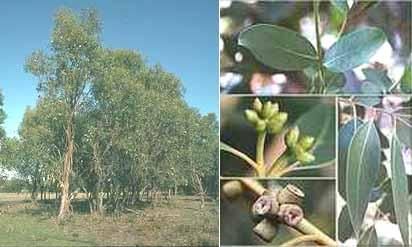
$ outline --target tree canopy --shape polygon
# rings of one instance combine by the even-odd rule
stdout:
[[[38,87],[39,99],[36,106],[27,109],[20,127],[18,138],[8,138],[6,147],[1,153],[12,153],[7,160],[8,167],[18,172],[19,176],[27,181],[34,199],[41,193],[53,191],[58,193],[61,199],[59,218],[65,218],[70,212],[70,201],[78,192],[87,193],[91,212],[117,211],[143,200],[143,196],[160,191],[194,193],[203,196],[207,194],[216,195],[218,188],[218,157],[217,152],[218,126],[215,114],[202,115],[186,103],[183,98],[184,91],[182,83],[177,77],[166,71],[159,65],[149,66],[141,54],[135,50],[105,48],[100,39],[101,29],[100,20],[95,10],[87,10],[78,14],[68,9],[61,9],[56,13],[54,27],[52,32],[49,51],[35,51],[26,61],[25,69],[38,78]],[[0,110],[0,125],[4,117]]]

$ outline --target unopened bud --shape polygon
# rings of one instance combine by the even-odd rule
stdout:
[[[299,139],[298,145],[300,145],[304,150],[308,150],[308,149],[312,148],[313,144],[314,144],[315,138],[310,136],[303,136],[303,137]]]
[[[270,121],[276,121],[281,123],[282,125],[286,123],[288,116],[289,115],[285,112],[278,112],[274,114],[270,119]]]
[[[273,116],[275,112],[275,109],[273,107],[272,102],[268,101],[264,104],[262,112],[262,115],[261,113],[262,118],[267,119]]]
[[[296,145],[299,138],[299,129],[296,125],[296,127],[291,128],[287,134],[286,135],[286,145],[290,148],[294,148]]]
[[[308,152],[304,152],[302,153],[297,155],[296,158],[299,162],[303,164],[307,164],[311,163],[315,160],[315,156],[312,154]]]
[[[269,121],[267,125],[268,131],[268,133],[273,134],[277,134],[281,132],[284,126],[283,124],[277,121]]]
[[[266,128],[266,122],[263,120],[259,119],[256,123],[255,127],[257,132],[264,132]]]
[[[262,109],[263,109],[263,105],[261,101],[260,102],[259,98],[255,98],[254,102],[253,103],[253,108],[257,113],[261,113]]]
[[[254,124],[258,122],[259,118],[257,113],[253,110],[248,109],[246,110],[245,111],[245,115],[246,117],[249,122]]]

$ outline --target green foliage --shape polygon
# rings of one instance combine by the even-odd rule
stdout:
[[[375,28],[364,28],[350,32],[343,36],[331,47],[326,52],[323,61],[323,65],[333,72],[344,72],[367,62],[374,54],[379,47],[385,42],[386,38],[385,33],[379,29]]]
[[[149,66],[141,54],[135,51],[123,49],[106,49],[99,39],[101,28],[100,20],[95,10],[86,10],[79,15],[68,9],[60,9],[55,16],[55,24],[51,38],[51,52],[37,51],[27,59],[26,70],[39,78],[38,89],[40,99],[35,107],[27,110],[20,128],[15,150],[10,149],[13,154],[13,169],[29,182],[34,195],[39,191],[59,191],[63,180],[62,176],[69,142],[74,143],[73,162],[70,173],[70,193],[85,192],[88,196],[91,210],[107,211],[117,211],[141,201],[144,192],[178,190],[190,193],[216,195],[218,190],[217,183],[217,120],[214,114],[202,115],[187,105],[183,98],[184,89],[180,80],[174,75],[166,71],[159,65]],[[72,133],[67,132],[72,127]]]
[[[361,227],[369,199],[369,195],[375,183],[378,174],[380,162],[380,143],[377,131],[373,121],[371,121],[359,127],[355,132],[348,149],[347,165],[346,169],[346,197],[349,213],[353,227],[357,236],[360,236]]]
[[[273,68],[284,70],[302,70],[312,65],[316,64],[316,51],[309,41],[298,33],[294,31],[278,26],[263,24],[255,25],[243,31],[239,36],[239,45],[244,47],[250,50],[257,60]]]
[[[391,153],[392,189],[393,199],[396,218],[400,230],[404,245],[409,245],[409,224],[408,215],[410,211],[409,195],[408,190],[408,181],[407,176],[405,170],[405,165],[402,156],[402,148],[401,143],[396,136],[392,138],[391,149]]]
[[[6,117],[6,115],[3,109],[3,103],[4,99],[3,98],[2,92],[0,89],[0,144],[2,140],[5,136],[5,132],[3,128],[2,129],[2,124],[3,124]]]
[[[339,178],[338,182],[339,186],[338,187],[340,195],[346,200],[346,189],[345,182],[346,184],[347,157],[349,146],[355,131],[358,128],[362,125],[362,121],[355,119],[357,120],[352,120],[347,123],[340,128],[338,136],[339,136],[338,151],[339,149],[338,170]]]

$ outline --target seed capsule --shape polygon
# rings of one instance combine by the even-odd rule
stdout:
[[[254,102],[253,103],[253,108],[257,113],[261,113],[262,109],[263,109],[263,105],[261,101],[260,102],[259,98],[255,98]]]
[[[246,117],[249,122],[254,124],[258,122],[259,118],[257,113],[253,110],[248,109],[246,110],[245,111],[245,115]]]
[[[287,134],[286,135],[286,145],[290,148],[294,148],[296,146],[299,136],[299,129],[296,125],[295,127],[291,128]]]

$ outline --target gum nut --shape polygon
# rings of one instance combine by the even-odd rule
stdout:
[[[245,109],[245,115],[247,120],[252,123],[256,123],[259,119],[258,115],[257,114],[254,110],[247,109],[246,111]]]
[[[263,104],[262,103],[259,99],[260,98],[255,98],[255,99],[253,103],[253,108],[256,112],[260,113],[261,112],[263,108]]]
[[[241,182],[237,180],[232,180],[234,181],[229,181],[223,184],[222,189],[224,193],[225,196],[230,199],[233,199],[237,197],[243,193],[243,188]]]
[[[315,139],[314,137],[309,136],[305,136],[301,138],[298,143],[299,143],[299,144],[304,150],[308,150],[309,149],[313,146]]]

